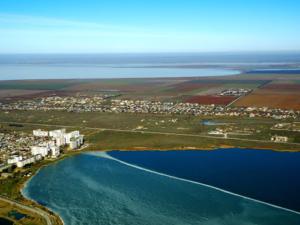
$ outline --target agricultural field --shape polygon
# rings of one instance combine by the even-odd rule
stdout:
[[[201,95],[199,96],[193,96],[189,97],[184,101],[190,103],[195,103],[207,105],[213,104],[218,105],[227,105],[229,104],[237,98],[233,96],[223,96],[205,95]]]
[[[32,95],[32,96],[37,95],[41,93],[46,92],[46,90],[33,90],[11,89],[0,89],[0,99],[7,99],[17,97],[27,96]]]
[[[135,78],[113,79],[96,79],[74,80],[38,80],[16,81],[0,81],[0,102],[11,101],[36,98],[46,96],[60,96],[89,95],[108,94],[120,99],[144,100],[163,101],[184,102],[204,104],[227,105],[236,100],[239,96],[220,96],[221,92],[228,89],[239,89],[243,88],[253,90],[249,94],[240,97],[235,103],[236,106],[265,106],[275,108],[300,109],[300,74],[294,73],[290,74],[264,73],[259,74],[250,72],[237,75],[217,77],[169,78]]]
[[[249,95],[241,99],[234,104],[237,106],[251,106],[262,107],[264,106],[272,108],[276,108],[291,109],[300,110],[300,83],[293,81],[287,81],[284,80],[280,81],[275,81],[271,82],[256,90]]]

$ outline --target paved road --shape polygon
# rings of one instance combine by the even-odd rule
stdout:
[[[0,200],[10,204],[18,206],[18,207],[31,212],[39,215],[43,218],[45,219],[47,225],[51,225],[53,224],[48,214],[49,213],[47,213],[40,209],[31,207],[10,199],[9,199],[5,197],[1,197],[0,195]]]
[[[16,124],[31,125],[40,126],[55,127],[76,128],[80,127],[81,128],[93,130],[104,131],[126,132],[136,133],[147,134],[152,134],[169,135],[178,136],[207,138],[212,139],[230,140],[243,141],[258,143],[273,144],[277,144],[272,141],[255,139],[240,138],[228,137],[226,138],[222,136],[215,136],[196,134],[177,133],[167,132],[146,131],[123,129],[102,128],[96,127],[77,126],[67,125],[53,124],[33,123],[20,122],[16,122],[10,121],[12,122],[0,122],[0,123],[5,124],[15,123]],[[300,143],[292,143],[286,142],[288,143],[281,143],[291,146],[300,146]]]

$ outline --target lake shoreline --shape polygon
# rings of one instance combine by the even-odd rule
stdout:
[[[242,70],[226,68],[198,68],[194,69],[190,68],[145,68],[141,67],[139,68],[110,66],[110,67],[93,65],[94,66],[80,65],[32,65],[24,64],[12,65],[0,64],[1,71],[0,74],[1,78],[0,81],[27,80],[76,80],[99,79],[154,79],[156,78],[167,79],[211,77],[224,77],[238,75],[242,74]],[[7,74],[11,74],[8,78]],[[132,74],[139,74],[138,76]],[[58,77],[57,74],[61,74]],[[85,76],[81,75],[85,73]]]
[[[84,151],[77,152],[73,154],[70,154],[63,158],[59,160],[54,161],[57,162],[59,162],[61,160],[66,159],[70,157],[74,156],[87,152],[91,152],[92,155],[93,153],[94,152],[103,152],[105,151],[92,151],[92,152],[88,150],[84,150]],[[64,222],[61,216],[59,214],[61,213],[54,211],[56,210],[51,210],[51,207],[50,210],[54,212],[56,215],[56,216],[60,218],[63,224],[66,224],[64,223],[70,220],[66,219],[69,217],[64,218],[67,220]],[[289,208],[285,208],[285,207],[280,208],[280,206],[277,208],[282,209],[287,209],[288,212],[289,210]],[[43,201],[43,199],[41,196],[40,198],[36,198],[40,200],[38,201]],[[277,206],[274,204],[270,203],[269,207],[270,206]],[[167,149],[170,151],[175,151],[172,149]],[[257,200],[259,201],[258,203],[262,202],[264,201]],[[300,213],[296,211],[295,211],[298,215]],[[225,149],[217,149],[220,150],[227,150]],[[56,165],[59,167],[60,167],[61,163],[60,165]],[[28,198],[26,197],[29,197],[25,195],[24,197]],[[243,197],[248,196],[246,195],[242,197],[245,198]],[[147,168],[149,167],[145,167],[143,168]],[[167,175],[170,173],[166,173]],[[267,203],[268,205],[268,202],[264,202]],[[103,153],[99,154],[101,155]],[[127,162],[126,159],[125,162]],[[225,189],[224,189],[225,191],[227,190]],[[123,151],[125,150],[120,150]],[[179,151],[181,150],[176,150]],[[74,160],[76,161],[75,158]],[[251,199],[252,200],[255,198]],[[160,149],[159,151],[161,151]],[[110,152],[109,150],[108,152]],[[196,150],[195,152],[197,152]],[[113,155],[112,157],[114,157]],[[73,161],[72,159],[71,161]],[[49,163],[48,165],[50,165]],[[163,171],[162,173],[164,173]],[[40,174],[39,176],[41,176]],[[190,180],[189,182],[191,182]],[[216,187],[215,185],[214,187]],[[33,189],[32,191],[34,191]],[[234,193],[233,191],[232,193]],[[293,211],[292,209],[291,211]],[[205,183],[204,184],[205,186]],[[31,185],[32,187],[32,184]],[[247,197],[246,198],[247,200]],[[48,209],[49,211],[49,208]]]
[[[165,148],[154,148],[139,147],[133,148],[114,149],[98,150],[91,150],[87,148],[88,149],[79,150],[72,152],[70,152],[55,160],[53,160],[49,161],[37,168],[32,175],[33,176],[28,177],[20,186],[19,191],[22,197],[27,201],[34,204],[37,207],[55,216],[60,222],[61,220],[61,224],[65,224],[63,220],[58,214],[58,213],[47,207],[42,205],[25,195],[23,191],[26,187],[27,183],[43,168],[71,157],[87,152],[99,152],[122,151],[188,151],[192,150],[197,151],[205,151],[226,150],[235,148],[237,147],[231,146],[221,146],[218,148],[213,147],[209,148],[203,148],[201,149],[193,147],[173,148],[175,149]],[[262,148],[258,149],[254,148],[248,149],[250,148],[244,148],[238,147],[239,149],[246,150],[246,149],[255,151],[259,151],[263,150],[267,151],[284,152],[300,152],[300,150],[294,151],[296,150],[279,150],[267,148]]]

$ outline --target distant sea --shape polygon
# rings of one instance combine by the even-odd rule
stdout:
[[[0,80],[17,80],[40,79],[93,79],[116,78],[140,78],[175,77],[190,77],[213,76],[222,76],[239,74],[239,71],[226,69],[201,69],[203,68],[195,69],[171,68],[120,68],[119,65],[108,65],[104,66],[90,65],[73,65],[67,64],[69,65],[0,65]]]
[[[286,203],[279,200],[284,198],[295,210],[299,208],[297,200],[299,193],[293,191],[299,189],[299,177],[300,153],[276,152],[260,150],[225,149],[213,151],[149,151],[123,152],[115,151],[106,153],[96,152],[85,153],[68,158],[41,169],[27,184],[23,190],[23,194],[58,213],[67,225],[95,224],[128,225],[233,225],[300,225],[300,213],[270,204],[261,202],[263,198],[259,201],[244,197],[243,192],[249,197],[258,196],[267,196],[271,202],[281,206]],[[285,192],[290,188],[290,193]],[[275,195],[281,196],[277,199]]]
[[[279,66],[296,63],[300,63],[300,53],[266,53],[262,54],[212,53],[200,54],[194,53],[178,54],[171,54],[62,54],[58,55],[52,54],[45,54],[41,55],[35,54],[7,55],[0,55],[0,80],[40,79],[77,79],[100,78],[137,78],[160,77],[181,77],[216,76],[233,75],[241,72],[230,68],[230,65],[253,65],[268,65],[270,64]],[[179,66],[184,65],[184,67]]]

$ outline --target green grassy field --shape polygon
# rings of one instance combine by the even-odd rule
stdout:
[[[175,115],[141,114],[119,113],[121,114],[92,112],[88,113],[77,113],[54,111],[14,111],[6,112],[0,111],[0,132],[10,132],[14,131],[31,133],[33,129],[39,128],[49,130],[65,127],[69,130],[79,129],[85,136],[85,141],[88,147],[83,151],[128,150],[182,150],[197,149],[202,150],[209,149],[239,147],[239,148],[270,149],[281,151],[300,151],[300,145],[253,141],[255,139],[264,141],[268,141],[271,135],[277,134],[282,135],[288,135],[294,138],[293,141],[298,141],[298,133],[287,131],[276,131],[269,129],[279,122],[271,119],[255,118],[231,118]],[[53,162],[52,160],[45,160],[22,169],[15,170],[12,177],[0,180],[0,194],[8,197],[36,207],[40,207],[22,197],[20,190],[24,183],[28,178],[25,174],[34,174],[39,168]],[[250,135],[240,137],[245,140],[229,139],[223,139],[212,137],[207,137],[207,133],[212,130],[216,129],[216,127],[237,132],[246,129],[254,132]],[[215,126],[207,126],[202,124],[203,120],[210,120],[222,124]],[[80,151],[65,151],[62,158],[81,153]],[[60,225],[59,219],[53,215],[53,219]],[[239,138],[239,135],[231,135],[228,137]],[[1,212],[0,208],[0,215],[5,216],[6,211]]]
[[[15,111],[7,113],[0,111],[0,122],[2,125],[2,129],[7,129],[28,132],[32,132],[32,129],[41,128],[49,130],[59,128],[65,125],[68,130],[79,129],[86,137],[86,141],[90,144],[89,148],[94,150],[117,149],[173,149],[196,148],[201,149],[225,147],[268,148],[282,150],[299,150],[299,146],[287,144],[267,143],[251,141],[252,140],[269,141],[271,136],[276,134],[283,135],[282,131],[271,131],[270,129],[277,121],[271,119],[255,118],[219,118],[179,115],[136,114],[124,113],[119,114],[111,113],[100,113],[96,112],[86,113],[76,113],[52,111],[53,112],[35,111]],[[208,137],[208,132],[217,128],[221,128],[231,133],[228,139],[219,139],[212,135]],[[222,124],[217,126],[204,126],[201,121],[209,119]],[[297,140],[298,132],[290,132],[287,134],[291,137],[291,141]],[[251,131],[249,135],[239,135],[243,130]],[[15,127],[13,123],[26,123],[21,127]],[[230,139],[231,138],[242,138],[243,140]]]

